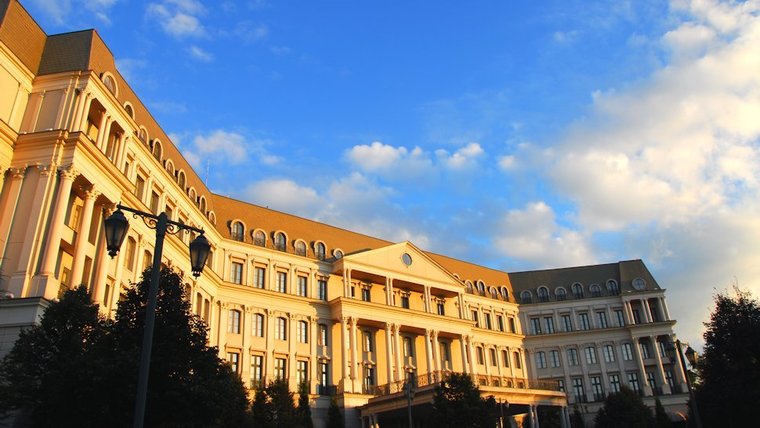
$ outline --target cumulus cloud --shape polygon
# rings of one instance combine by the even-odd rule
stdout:
[[[193,37],[200,37],[206,35],[206,30],[199,17],[205,14],[205,9],[202,3],[197,0],[164,0],[160,2],[149,3],[146,8],[146,17],[151,20],[157,21],[165,33],[176,38]]]
[[[526,261],[542,267],[552,267],[591,264],[596,260],[596,256],[586,237],[579,232],[559,225],[556,220],[556,216],[552,208],[544,202],[533,202],[521,209],[513,209],[506,212],[501,218],[493,239],[498,251],[507,256]]]
[[[234,34],[238,37],[245,43],[254,43],[264,39],[269,35],[269,29],[266,25],[254,23],[250,21],[242,21],[235,25]]]
[[[254,183],[248,186],[243,194],[245,198],[260,205],[267,206],[274,209],[307,217],[313,217],[318,211],[323,204],[322,199],[314,188],[302,186],[291,180],[287,179],[266,179]]]
[[[249,155],[254,155],[259,162],[269,165],[278,163],[280,158],[269,153],[265,148],[271,143],[267,140],[249,138],[239,132],[229,131],[218,129],[205,134],[172,134],[172,140],[182,148],[183,154],[192,165],[197,168],[203,165],[205,160],[217,163],[223,163],[231,165],[238,165],[248,161]]]
[[[439,161],[448,168],[452,170],[464,170],[476,167],[478,159],[485,153],[479,143],[471,142],[451,153],[444,149],[440,149],[436,150],[436,155]]]

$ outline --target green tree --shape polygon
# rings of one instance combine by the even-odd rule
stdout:
[[[659,398],[655,398],[655,424],[656,428],[672,428],[672,423],[663,406]]]
[[[453,373],[436,387],[433,398],[433,413],[431,417],[431,425],[441,427],[493,427],[496,423],[496,404],[492,397],[488,400],[482,398],[479,389],[473,382],[469,375]]]
[[[703,426],[722,426],[727,428],[753,426],[757,424],[755,413],[760,402],[760,322],[760,305],[750,292],[734,288],[733,294],[719,293],[715,296],[715,307],[706,325],[704,352],[697,365],[700,381],[694,389]]]
[[[335,397],[331,397],[330,405],[328,409],[326,428],[344,428],[345,424],[339,407],[337,401]]]
[[[104,360],[94,352],[105,331],[104,322],[98,314],[98,306],[91,303],[85,287],[79,287],[65,292],[59,301],[51,303],[41,318],[40,324],[21,332],[13,348],[0,364],[0,412],[19,411],[31,426],[57,426],[61,427],[76,426],[96,426],[90,406],[86,405],[97,393],[96,386],[103,380],[99,369]]]
[[[655,425],[655,421],[651,411],[643,402],[639,395],[627,387],[623,387],[620,392],[614,393],[607,396],[602,407],[597,414],[595,420],[595,426],[598,428],[653,428]]]
[[[304,428],[313,428],[313,424],[311,416],[310,402],[309,397],[309,386],[306,381],[302,381],[299,385],[299,389],[298,406],[296,411],[300,426]]]
[[[571,415],[570,416],[570,420],[572,428],[584,428],[585,424],[583,416],[580,410],[576,404]]]
[[[205,323],[190,311],[190,303],[185,297],[181,276],[169,269],[162,269],[160,276],[145,422],[147,426],[226,426],[246,424],[248,403],[245,388],[240,379],[223,360],[218,357],[216,348],[207,346],[207,335]],[[104,400],[103,409],[106,415],[123,415],[125,422],[130,422],[134,397],[150,279],[150,268],[143,273],[142,280],[124,293],[117,309],[115,321],[111,327],[107,347],[113,361],[108,393],[123,397],[123,400]]]
[[[258,428],[270,427],[272,424],[268,402],[268,398],[265,389],[258,389],[255,394],[252,406],[252,413],[253,425]]]
[[[538,412],[539,424],[541,428],[560,428],[561,422],[560,407],[542,406],[538,407]]]

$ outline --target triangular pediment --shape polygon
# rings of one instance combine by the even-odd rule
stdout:
[[[406,278],[411,281],[424,283],[429,282],[434,282],[442,285],[447,284],[458,289],[462,284],[455,276],[410,242],[406,241],[384,247],[345,255],[342,260],[342,267],[370,272],[385,276],[389,276],[400,279]]]

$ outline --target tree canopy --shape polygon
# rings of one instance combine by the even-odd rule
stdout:
[[[83,287],[68,291],[44,313],[40,324],[22,333],[11,352],[0,365],[0,411],[19,410],[26,412],[34,426],[129,426],[132,422],[150,273],[146,270],[141,281],[123,294],[113,321],[102,321]],[[205,324],[190,311],[180,276],[165,268],[161,273],[149,381],[145,425],[158,427],[167,426],[205,427],[246,425],[248,402],[245,389],[239,378],[224,361],[218,358],[216,348],[208,347]]]
[[[640,396],[635,392],[627,387],[623,387],[620,392],[609,394],[605,400],[603,406],[598,412],[595,418],[595,427],[600,428],[655,428],[655,420],[650,409],[644,404]]]
[[[435,388],[433,400],[432,426],[445,427],[493,427],[496,423],[496,403],[492,396],[488,400],[481,397],[479,388],[475,385],[469,375],[453,373]]]
[[[733,293],[719,293],[714,297],[715,307],[706,325],[704,352],[697,365],[700,382],[696,385],[695,392],[700,415],[704,426],[744,427],[756,425],[756,412],[760,402],[760,332],[760,305],[750,292],[735,288]]]

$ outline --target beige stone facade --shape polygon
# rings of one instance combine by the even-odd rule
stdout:
[[[0,356],[10,349],[20,329],[34,324],[51,300],[70,287],[84,283],[107,317],[113,313],[121,290],[137,279],[153,255],[154,231],[138,219],[131,219],[129,234],[116,259],[106,256],[102,215],[119,203],[144,211],[167,212],[170,219],[204,229],[214,249],[204,272],[197,280],[191,276],[187,248],[190,235],[167,236],[162,260],[183,273],[192,307],[210,326],[210,341],[252,389],[276,377],[287,378],[293,390],[301,379],[309,383],[315,421],[320,427],[332,395],[344,407],[347,426],[395,426],[407,404],[400,387],[410,376],[416,378],[415,412],[422,416],[429,408],[433,385],[449,372],[470,373],[485,393],[511,405],[506,412],[535,419],[539,405],[559,408],[563,427],[568,423],[568,404],[580,403],[582,412],[593,412],[617,375],[621,385],[638,384],[643,395],[663,394],[663,402],[682,412],[685,398],[680,367],[667,356],[667,345],[672,342],[674,321],[670,320],[663,292],[640,261],[558,270],[511,274],[425,251],[408,242],[393,243],[211,193],[121,76],[107,47],[94,30],[47,36],[16,0],[0,0],[0,245]],[[572,296],[575,282],[584,287],[584,296]],[[565,315],[572,317],[572,329],[562,328]],[[604,289],[599,295],[589,287],[598,282]],[[557,289],[566,288],[566,299],[557,299]],[[603,359],[612,345],[616,359]],[[609,291],[609,280],[617,283],[619,292]],[[553,318],[553,331],[546,331],[547,318]],[[574,348],[579,360],[566,360]],[[583,354],[593,347],[596,360]],[[531,330],[535,318],[543,330]],[[538,292],[547,286],[547,298]]]

